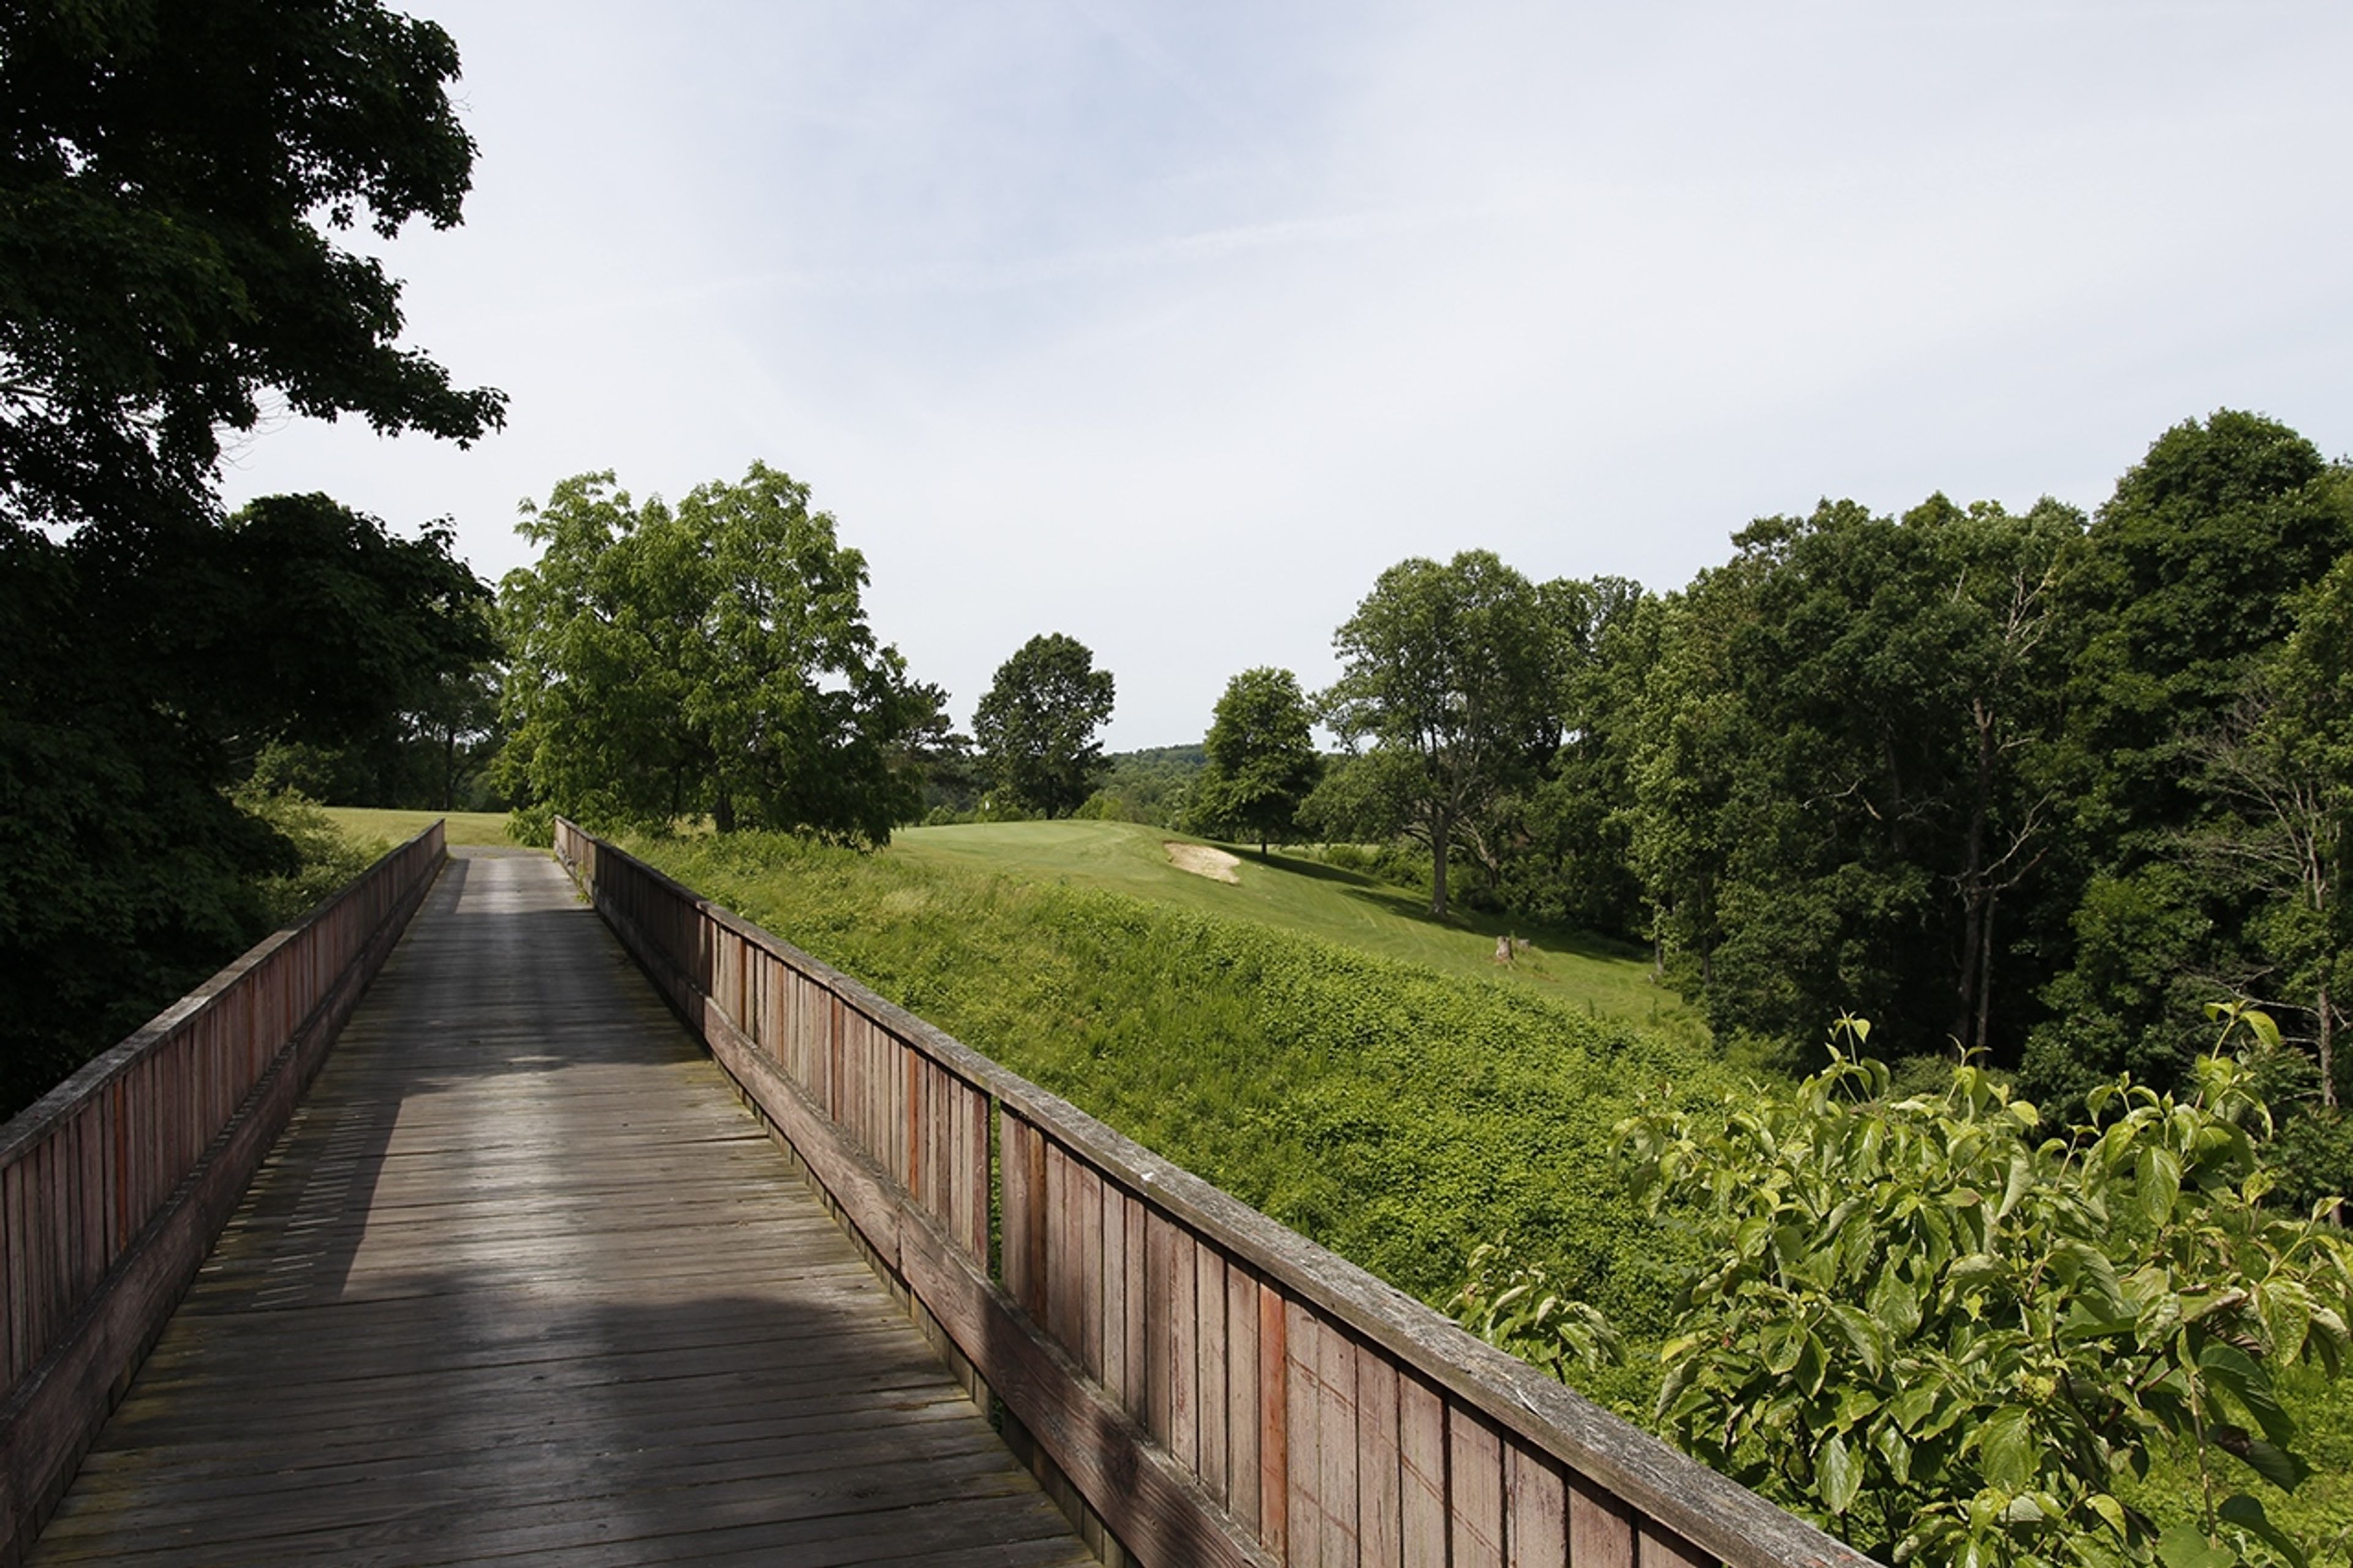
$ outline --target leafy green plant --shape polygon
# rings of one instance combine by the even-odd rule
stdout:
[[[1577,1365],[1595,1370],[1623,1358],[1623,1342],[1605,1313],[1556,1289],[1546,1267],[1520,1259],[1508,1241],[1484,1243],[1473,1250],[1466,1266],[1466,1281],[1444,1309],[1479,1337],[1567,1381]]]
[[[1789,1093],[1734,1095],[1705,1113],[1651,1104],[1623,1125],[1634,1188],[1653,1215],[1669,1205],[1703,1215],[1703,1258],[1683,1283],[1656,1415],[1688,1451],[1897,1563],[1991,1565],[2161,1561],[2171,1568],[2307,1560],[2252,1493],[2225,1490],[2248,1474],[2292,1489],[2307,1471],[2273,1369],[2307,1358],[2336,1375],[2353,1312],[2353,1250],[2335,1229],[2263,1203],[2274,1181],[2256,1147],[2271,1122],[2247,1068],[2230,1055],[2201,1058],[2187,1093],[2162,1093],[2119,1078],[2090,1094],[2091,1122],[2066,1138],[2043,1135],[2039,1112],[1972,1061],[1956,1066],[1942,1094],[1893,1098],[1886,1067],[1859,1055],[1869,1025],[1849,1017],[1833,1033],[1831,1063]],[[2195,1516],[2164,1528],[2119,1495],[2167,1447],[2177,1450],[2196,1484]],[[2226,1037],[2267,1030],[2269,1018],[2236,1005],[2217,1010]]]

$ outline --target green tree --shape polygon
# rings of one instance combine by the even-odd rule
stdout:
[[[1323,763],[1312,738],[1313,714],[1293,672],[1261,666],[1235,675],[1216,705],[1204,744],[1208,764],[1192,788],[1192,816],[1206,830],[1258,839],[1262,856],[1271,838],[1286,839],[1292,834],[1299,807],[1320,777]]]
[[[2271,1094],[2295,1113],[2280,1145],[2284,1185],[2301,1199],[2353,1191],[2353,1129],[2341,1111],[2349,1079],[2340,1050],[2353,984],[2353,918],[2347,906],[2348,827],[2353,826],[2353,554],[2347,555],[2299,604],[2293,631],[2253,668],[2241,705],[2195,752],[2201,790],[2222,808],[2180,837],[2175,874],[2185,880],[2177,907],[2195,908],[2221,889],[2249,911],[2229,941],[2200,923],[2187,966],[2198,973],[2220,955],[2216,981],[2280,1020],[2283,1052],[2271,1062]]]
[[[444,228],[458,222],[475,151],[448,100],[459,58],[446,33],[364,1],[232,0],[195,6],[124,0],[115,5],[0,7],[0,1049],[9,1104],[19,1104],[255,938],[270,918],[259,884],[293,868],[295,846],[223,793],[273,741],[343,746],[418,700],[418,685],[487,657],[479,583],[450,556],[446,531],[406,541],[321,497],[277,498],[225,520],[215,493],[222,433],[252,431],[266,403],[467,442],[500,423],[501,395],[457,389],[431,359],[402,344],[397,282],[330,237],[364,218],[385,237],[417,216]]]
[[[1669,605],[1645,698],[1650,721],[1634,726],[1630,853],[1645,878],[1666,944],[1691,955],[1717,1026],[1797,1038],[1809,1019],[1862,1005],[1893,1017],[1905,1036],[1984,1045],[1994,1036],[2000,1001],[2015,1016],[2042,975],[2003,964],[1995,916],[2049,854],[2055,813],[2041,761],[2055,731],[2063,646],[2051,609],[2059,559],[2082,529],[2073,512],[2048,501],[2020,518],[1989,502],[1964,510],[1937,495],[1901,519],[1876,517],[1850,502],[1826,503],[1809,517],[1764,519],[1736,536],[1741,554]]]
[[[359,415],[383,433],[411,429],[467,442],[501,421],[501,394],[455,389],[441,366],[401,343],[400,287],[375,259],[353,254],[328,237],[362,218],[386,238],[416,216],[444,229],[458,223],[475,150],[447,97],[459,58],[446,32],[365,0],[235,0],[200,5],[125,0],[104,5],[25,5],[0,10],[0,504],[11,521],[146,531],[166,518],[202,522],[224,431],[252,431],[269,391],[304,416]]]
[[[227,792],[272,746],[343,747],[420,703],[448,670],[463,670],[491,653],[484,586],[451,553],[445,531],[407,541],[318,495],[262,500],[215,529],[159,531],[128,559],[100,548],[96,529],[58,543],[31,530],[0,529],[0,1092],[11,1109],[27,1101],[259,936],[275,917],[260,884],[293,873],[300,850],[273,823],[244,813]]]
[[[1499,900],[1505,907],[1547,921],[1624,938],[1634,938],[1643,926],[1642,886],[1630,861],[1630,812],[1636,804],[1630,770],[1640,743],[1642,688],[1660,648],[1661,605],[1638,584],[1623,578],[1598,577],[1588,581],[1559,580],[1538,587],[1547,623],[1554,628],[1557,685],[1554,700],[1562,742],[1535,782],[1510,804],[1514,828],[1494,835],[1498,847],[1510,850],[1497,869]]]
[[[910,681],[896,648],[876,643],[860,601],[868,578],[862,555],[836,542],[834,518],[807,509],[807,488],[756,461],[740,483],[698,486],[674,510],[657,498],[638,508],[607,472],[563,480],[543,507],[526,507],[520,531],[543,549],[538,564],[510,574],[500,592],[511,661],[502,707],[510,731],[500,775],[529,802],[597,824],[667,826],[707,812],[722,833],[744,825],[800,832],[838,842],[875,845],[920,814],[922,780],[914,752],[937,729],[937,689]]]
[[[1388,569],[1334,637],[1344,672],[1322,699],[1324,719],[1352,748],[1368,742],[1377,765],[1351,775],[1379,787],[1404,829],[1430,847],[1433,867],[1430,911],[1442,918],[1448,910],[1450,858],[1461,842],[1492,868],[1498,856],[1480,832],[1498,797],[1533,773],[1557,747],[1559,738],[1551,700],[1555,678],[1555,641],[1535,587],[1490,552],[1464,552],[1445,565],[1416,557]]]
[[[1105,770],[1095,733],[1113,713],[1115,687],[1112,672],[1094,668],[1092,652],[1074,638],[1057,633],[1034,636],[1001,665],[976,710],[973,729],[983,763],[998,785],[1022,805],[1049,816],[1068,816],[1089,797]]]
[[[2062,912],[2037,938],[2060,962],[2023,1064],[2030,1090],[2050,1100],[2073,1095],[2118,1069],[2166,1085],[2177,1081],[2202,1041],[2201,1003],[2220,989],[2248,987],[2281,961],[2266,950],[2263,879],[2224,871],[2212,852],[2221,842],[2259,840],[2271,808],[2249,797],[2234,764],[2215,768],[2217,739],[2247,729],[2240,719],[2313,587],[2353,545],[2353,470],[2326,462],[2310,442],[2276,421],[2227,409],[2167,431],[2122,479],[2085,537],[2067,574],[2061,610],[2079,626],[2080,641],[2066,679],[2067,725],[2053,783],[2071,807]]]

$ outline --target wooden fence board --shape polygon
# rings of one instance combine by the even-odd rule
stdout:
[[[1447,1412],[1448,1456],[1451,1534],[1451,1562],[1459,1568],[1501,1568],[1504,1563],[1504,1526],[1503,1456],[1500,1436],[1494,1426],[1481,1414],[1450,1401]]]
[[[1572,1568],[1635,1568],[1635,1537],[1628,1511],[1623,1502],[1583,1476],[1572,1471],[1568,1476],[1569,1557]]]
[[[1566,1568],[1568,1552],[1567,1511],[1565,1480],[1561,1471],[1546,1458],[1514,1442],[1509,1448],[1508,1479],[1508,1560],[1513,1568]]]
[[[1358,1521],[1360,1556],[1365,1568],[1403,1568],[1399,1399],[1399,1378],[1388,1358],[1367,1352],[1357,1360],[1358,1484]]]

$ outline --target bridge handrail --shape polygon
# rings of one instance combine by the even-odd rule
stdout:
[[[208,1252],[345,1017],[428,889],[447,854],[438,820],[289,928],[275,932],[1,1127],[0,1134],[0,1563],[16,1562],[71,1479],[76,1466]]]
[[[1868,1568],[1870,1560],[1461,1330],[1459,1326],[566,819],[556,819],[555,849],[597,909],[817,1181],[886,1273],[971,1364],[1122,1547],[1151,1563],[1536,1563],[1630,1568]]]

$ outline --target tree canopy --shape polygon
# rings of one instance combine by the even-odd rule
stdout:
[[[989,689],[976,707],[974,731],[983,764],[998,785],[1024,807],[1049,816],[1068,816],[1088,798],[1103,771],[1102,748],[1094,734],[1113,713],[1115,688],[1113,673],[1094,668],[1092,651],[1068,635],[1054,633],[1032,637],[997,668]]]
[[[1343,674],[1324,697],[1324,718],[1347,743],[1371,746],[1376,766],[1356,775],[1392,803],[1398,819],[1430,849],[1434,868],[1430,909],[1440,917],[1449,910],[1449,858],[1466,836],[1483,858],[1493,858],[1493,847],[1479,841],[1483,812],[1498,796],[1549,755],[1559,741],[1554,706],[1555,646],[1535,587],[1490,552],[1464,552],[1444,565],[1418,557],[1388,569],[1334,638]]]
[[[1300,805],[1322,773],[1322,760],[1313,742],[1313,713],[1294,673],[1262,666],[1234,675],[1217,704],[1206,740],[1207,767],[1192,786],[1191,815],[1208,830],[1259,839],[1262,853],[1269,839],[1289,837]]]
[[[637,506],[608,473],[579,476],[558,484],[545,505],[527,507],[520,531],[543,548],[537,565],[510,574],[500,593],[511,665],[503,702],[511,732],[499,771],[521,799],[599,825],[668,826],[708,814],[722,832],[750,826],[803,832],[838,842],[879,844],[921,812],[922,780],[905,748],[937,724],[939,693],[909,679],[900,654],[873,637],[860,599],[869,578],[862,555],[837,542],[833,517],[808,509],[808,488],[756,461],[740,483],[701,485],[673,509],[657,498]]]
[[[1363,750],[1327,775],[1306,808],[1326,832],[1416,837],[1433,849],[1432,908],[1443,907],[1448,854],[1471,853],[1485,875],[1463,895],[1486,908],[1651,943],[1660,976],[1701,1004],[1718,1036],[1764,1041],[1801,1062],[1825,1019],[1862,1012],[1908,1055],[1980,1049],[2062,1118],[2117,1072],[2172,1091],[2210,1038],[2203,1005],[2221,998],[2266,1009],[2283,1042],[2262,1069],[2282,1120],[2282,1189],[2302,1202],[2353,1184],[2353,1125],[2338,1110],[2353,1085],[2341,1043],[2353,959],[2344,898],[2350,730],[2344,672],[2353,552],[2353,472],[2275,420],[2225,409],[2162,432],[2092,519],[2048,498],[2021,511],[1936,494],[1897,516],[1842,500],[1741,529],[1729,559],[1661,597],[1609,579],[1530,584],[1490,555],[1400,563],[1337,635],[1346,668],[1326,700],[1332,723]]]
[[[459,58],[446,32],[365,0],[235,0],[198,5],[129,0],[104,5],[13,5],[0,12],[0,507],[12,521],[142,529],[202,507],[226,431],[251,432],[271,394],[307,416],[358,414],[382,433],[411,429],[467,442],[501,421],[501,394],[456,388],[442,366],[401,344],[400,287],[376,260],[353,254],[328,237],[363,219],[387,238],[416,216],[444,229],[459,222],[475,150],[448,99]]]
[[[364,220],[387,237],[415,216],[444,227],[458,222],[475,151],[447,96],[459,62],[447,34],[362,0],[229,0],[198,6],[125,0],[111,5],[0,7],[0,1078],[9,1104],[20,1104],[259,935],[270,917],[257,886],[295,855],[287,838],[226,795],[272,745],[351,742],[425,705],[438,682],[490,657],[483,591],[438,526],[406,539],[322,496],[273,497],[225,519],[215,489],[223,434],[253,431],[268,407],[468,441],[500,423],[501,395],[458,389],[432,359],[400,344],[399,284],[330,237]]]

